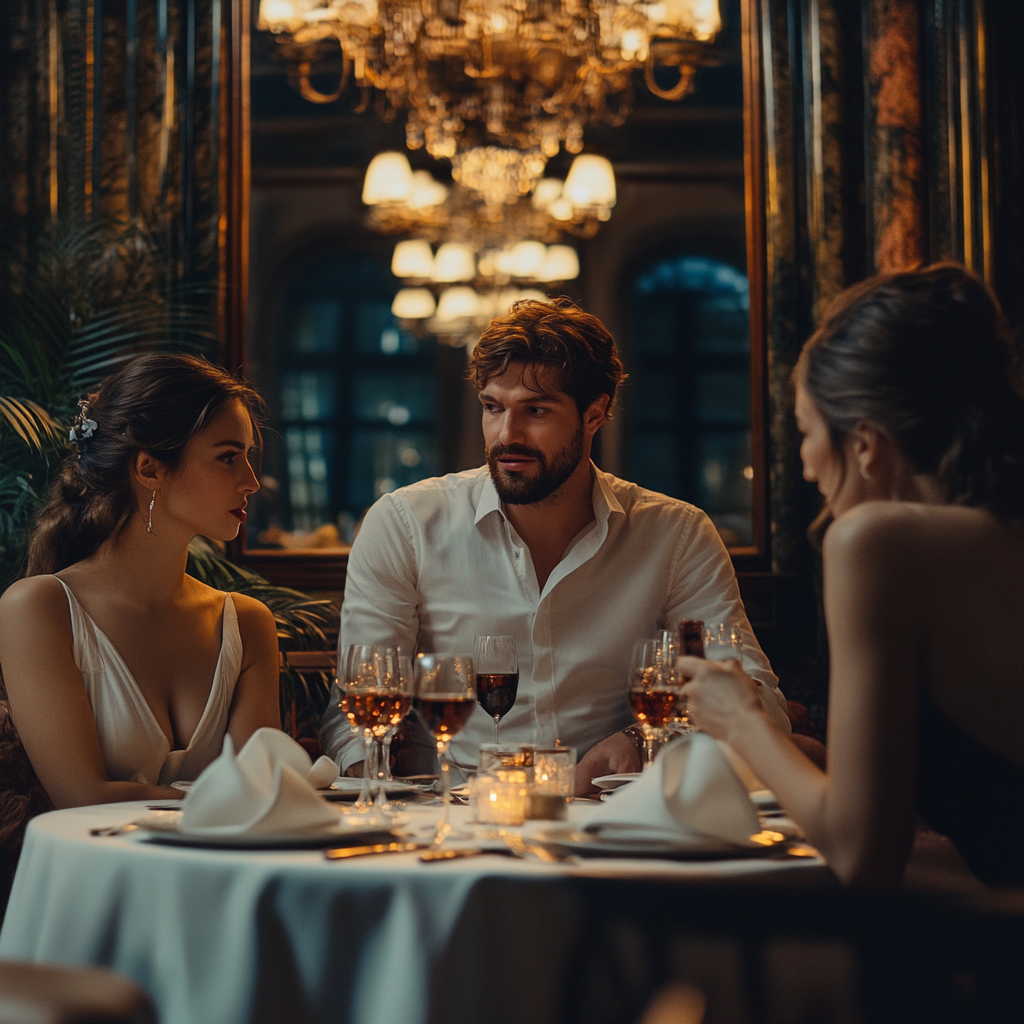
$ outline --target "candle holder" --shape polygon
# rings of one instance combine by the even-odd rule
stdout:
[[[521,769],[498,769],[476,775],[473,787],[475,799],[477,821],[485,824],[522,825],[526,817],[528,794],[527,772]]]
[[[532,751],[533,777],[529,787],[529,798],[525,815],[529,819],[564,820],[568,813],[568,801],[574,795],[575,781],[576,749],[568,747],[542,748],[533,747]]]

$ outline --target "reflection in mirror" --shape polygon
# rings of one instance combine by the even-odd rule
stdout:
[[[362,202],[363,179],[372,157],[386,151],[405,152],[414,171],[429,171],[437,183],[452,187],[451,167],[420,150],[407,151],[402,116],[389,123],[359,108],[361,93],[350,81],[335,103],[311,103],[293,85],[275,37],[252,26],[251,117],[252,159],[246,371],[270,404],[262,491],[252,499],[246,550],[344,552],[365,510],[383,494],[419,479],[478,466],[484,461],[478,402],[465,379],[469,339],[431,335],[428,323],[395,320],[391,304],[404,283],[391,273],[393,249],[405,235],[375,233],[380,222]],[[692,95],[671,101],[652,95],[636,72],[632,111],[622,126],[590,125],[584,135],[585,150],[609,157],[617,178],[618,204],[589,237],[560,236],[578,252],[580,277],[544,291],[569,295],[604,321],[617,339],[630,376],[619,415],[601,431],[593,456],[602,469],[705,508],[733,551],[764,553],[752,483],[762,472],[751,453],[751,372],[761,358],[759,318],[751,313],[744,253],[744,120],[741,0],[722,0],[723,29],[715,43],[714,60],[697,70]],[[315,92],[332,94],[343,65],[326,49],[308,75]],[[563,151],[548,161],[544,176],[565,179],[574,157]]]

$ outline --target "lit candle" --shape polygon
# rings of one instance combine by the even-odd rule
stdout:
[[[567,804],[574,791],[576,748],[559,747],[546,749],[533,748],[533,780],[530,788],[527,817],[531,819],[552,819],[561,820],[567,818]]]
[[[476,810],[477,820],[482,823],[508,825],[519,825],[524,822],[526,815],[526,805],[528,792],[525,771],[517,771],[499,770],[478,775],[475,782]]]

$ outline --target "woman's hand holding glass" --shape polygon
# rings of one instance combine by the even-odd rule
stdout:
[[[690,656],[678,658],[677,665],[680,673],[685,679],[682,688],[691,722],[698,729],[716,739],[730,741],[730,736],[752,715],[763,716],[758,683],[744,671],[738,659],[715,662]]]

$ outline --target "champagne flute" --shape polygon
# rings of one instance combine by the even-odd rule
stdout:
[[[364,762],[363,785],[355,805],[357,811],[368,811],[372,805],[371,780],[371,759],[376,731],[387,700],[385,682],[387,661],[395,657],[395,648],[378,644],[356,644],[348,647],[344,655],[343,674],[339,673],[339,685],[342,691],[340,706],[347,719],[354,734],[363,736],[364,744]]]
[[[434,737],[441,769],[442,791],[442,815],[438,823],[434,843],[440,846],[451,831],[448,819],[450,796],[449,764],[446,755],[451,739],[459,732],[471,715],[475,704],[475,678],[472,658],[464,655],[446,656],[435,654],[418,654],[415,666],[416,692],[416,707],[423,724]]]
[[[476,693],[478,702],[493,719],[495,727],[495,743],[499,743],[499,722],[514,704],[517,694],[519,676],[517,656],[514,638],[510,636],[476,636],[474,643],[473,660],[476,672]]]

